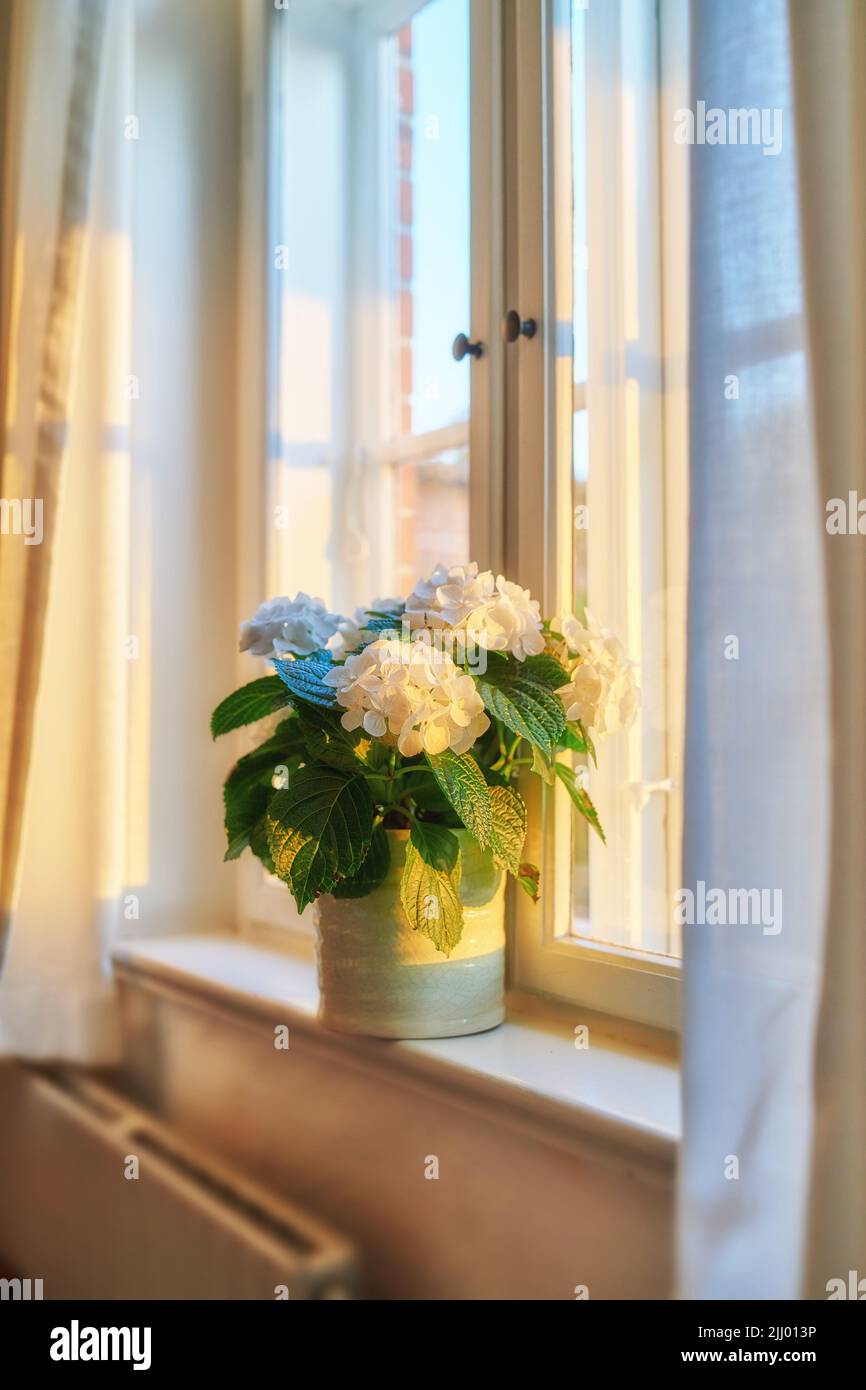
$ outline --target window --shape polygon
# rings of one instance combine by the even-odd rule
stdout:
[[[370,595],[406,592],[438,559],[457,562],[470,555],[527,583],[550,613],[588,606],[620,635],[639,664],[644,711],[631,735],[607,742],[601,769],[585,772],[608,834],[607,848],[588,836],[561,787],[534,799],[527,856],[543,866],[543,908],[515,901],[514,983],[669,1025],[679,952],[669,910],[678,869],[684,562],[684,295],[685,153],[658,133],[686,81],[686,0],[609,0],[593,7],[576,0],[296,0],[286,11],[263,4],[251,40],[250,89],[268,61],[267,100],[252,93],[250,202],[266,195],[269,221],[258,229],[274,253],[260,301],[268,323],[266,475],[258,514],[267,518],[267,562],[259,592],[312,591],[344,610]],[[541,325],[536,340],[502,344],[499,323],[511,306]],[[483,357],[454,361],[450,344],[459,331],[484,343]],[[281,888],[272,911],[263,909],[259,881],[251,915],[285,922],[292,911]],[[255,177],[255,152],[269,148],[269,178]]]

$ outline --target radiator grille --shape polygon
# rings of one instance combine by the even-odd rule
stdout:
[[[273,1299],[285,1288],[290,1299],[351,1298],[358,1292],[358,1263],[348,1243],[314,1218],[203,1151],[96,1082],[67,1073],[4,1065],[0,1070],[0,1249],[4,1262],[27,1276],[43,1279],[45,1299]],[[125,1178],[129,1155],[138,1158],[138,1178]]]

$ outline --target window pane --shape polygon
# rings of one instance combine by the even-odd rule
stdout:
[[[403,409],[396,433],[423,433],[468,420],[470,377],[467,362],[455,363],[450,351],[455,334],[469,327],[470,300],[468,0],[431,0],[391,42],[398,110],[397,254],[394,259],[394,297],[400,300],[400,399]]]
[[[556,129],[569,131],[569,147],[556,151],[556,172],[560,190],[557,196],[567,199],[572,253],[572,300],[571,311],[574,403],[572,438],[572,500],[573,520],[571,562],[571,599],[574,612],[582,617],[589,596],[587,533],[588,529],[589,423],[586,401],[588,362],[587,138],[585,31],[585,6],[578,0],[571,0],[566,27],[557,33],[557,42],[568,47],[568,82],[557,86],[557,99],[570,105],[570,121],[564,124],[557,120]],[[580,815],[572,815],[572,917],[575,930],[588,934],[590,928],[588,825]],[[582,769],[586,761],[584,755],[573,755],[574,767]]]
[[[344,0],[295,0],[272,16],[274,38],[272,344],[268,518],[269,586],[274,593],[307,589],[343,611],[378,594],[403,592],[438,561],[466,561],[468,542],[468,430],[471,364],[452,360],[452,338],[470,325],[469,77],[469,0],[428,0],[401,28],[384,29],[389,6],[344,4]]]
[[[270,467],[267,526],[269,591],[290,593],[300,588],[333,600],[335,585],[327,547],[333,523],[335,482],[351,446],[345,403],[350,387],[348,351],[350,315],[348,261],[349,197],[347,136],[351,80],[350,68],[336,29],[312,25],[310,6],[302,3],[296,11],[276,12],[274,22],[278,44],[275,146],[275,204],[272,210],[272,327]]]
[[[396,123],[394,183],[391,202],[394,213],[391,295],[398,347],[392,362],[391,432],[397,439],[446,433],[420,456],[413,447],[398,463],[394,486],[396,525],[380,586],[389,592],[404,592],[439,560],[462,564],[468,556],[468,432],[471,374],[469,361],[455,362],[450,351],[454,335],[470,326],[469,87],[469,0],[431,0],[388,43]]]
[[[589,462],[589,435],[587,410],[583,409],[574,412],[573,435],[573,490],[574,518],[572,568],[573,603],[575,613],[582,614],[588,600],[587,550],[586,541],[588,512],[587,507],[587,485]],[[572,909],[576,932],[588,933],[589,921],[588,825],[583,817],[574,814],[573,819],[573,858]],[[586,759],[575,754],[575,766],[585,765]]]
[[[563,557],[562,585],[580,619],[587,604],[602,627],[614,630],[638,664],[644,699],[643,713],[632,730],[600,741],[598,770],[576,754],[574,764],[598,808],[608,841],[602,847],[576,813],[572,816],[571,934],[601,943],[652,951],[667,950],[666,800],[670,787],[665,729],[664,542],[660,399],[661,366],[658,181],[658,30],[652,0],[611,0],[609,5],[588,7],[580,0],[554,5],[554,181],[558,265],[568,264],[571,278],[557,278],[556,322],[571,324],[572,371],[571,492],[574,531]],[[568,931],[564,909],[556,930]]]
[[[468,552],[468,449],[462,448],[432,453],[424,457],[395,465],[395,579],[390,589],[402,594],[412,586],[419,575],[429,573],[440,559],[448,563],[464,563]]]
[[[575,383],[586,382],[588,368],[587,313],[587,207],[586,184],[586,76],[585,53],[585,7],[576,0],[572,0],[571,46],[572,62],[571,100],[572,104],[572,189],[573,221],[573,358]]]

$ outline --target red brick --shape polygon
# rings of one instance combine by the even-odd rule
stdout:
[[[413,219],[413,190],[411,182],[404,178],[400,180],[399,214],[401,223],[406,226],[411,226]]]
[[[407,57],[411,56],[412,48],[412,28],[411,23],[405,25],[398,33],[398,48],[399,52],[402,57]]]
[[[405,171],[411,170],[412,164],[412,133],[411,126],[405,121],[400,123],[399,138],[399,158],[400,168]]]
[[[400,337],[411,340],[413,331],[413,297],[410,291],[402,290],[400,294],[399,315]]]
[[[400,427],[402,435],[409,435],[412,431],[412,413],[411,404],[407,401],[401,402],[401,420]]]
[[[402,66],[399,70],[399,108],[405,114],[411,114],[414,109],[414,82],[412,69],[408,66]]]
[[[411,282],[413,269],[413,248],[411,236],[404,232],[399,235],[399,278],[405,282]]]
[[[411,395],[413,382],[413,355],[411,346],[402,346],[400,350],[400,395],[405,398]]]
[[[404,463],[399,468],[397,474],[397,509],[405,517],[414,515],[417,509],[418,483],[417,469],[413,463]]]

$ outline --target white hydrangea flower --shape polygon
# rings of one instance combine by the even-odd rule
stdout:
[[[440,563],[426,580],[420,580],[406,602],[406,614],[412,627],[450,628],[459,643],[472,643],[485,650],[509,651],[521,661],[544,650],[539,603],[530,597],[529,591],[489,571],[480,572],[476,563],[467,565],[447,568]]]
[[[318,649],[325,648],[330,637],[337,631],[340,616],[329,613],[322,600],[300,591],[294,599],[278,597],[260,605],[251,619],[243,621],[240,628],[240,651],[248,651],[253,655],[278,659],[290,654],[305,656]]]
[[[326,643],[326,647],[335,662],[341,661],[349,654],[371,640],[373,634],[366,624],[371,614],[393,614],[396,630],[403,607],[403,599],[387,597],[374,599],[368,607],[357,607],[352,618],[336,618],[336,630]]]
[[[391,614],[398,616],[402,614],[405,604],[404,598],[399,597],[380,597],[374,599],[363,611],[365,615],[374,614]]]
[[[563,635],[568,650],[579,659],[568,684],[557,690],[565,706],[567,720],[578,720],[601,736],[628,729],[634,721],[640,702],[640,693],[634,674],[634,665],[628,658],[620,641],[612,631],[600,627],[588,608],[585,612],[586,626],[571,614],[561,618],[553,625]]]
[[[428,578],[419,580],[406,602],[405,611],[412,628],[429,627],[435,629],[460,626],[472,612],[491,598],[494,592],[494,578],[491,571],[479,572],[477,563],[473,562],[467,565],[447,567],[439,563]]]
[[[357,610],[352,618],[338,618],[336,630],[327,640],[325,647],[334,661],[341,661],[349,653],[357,650],[366,639],[367,635],[363,626],[363,619],[367,616],[363,610]]]
[[[336,701],[345,709],[340,722],[348,731],[362,727],[369,734],[395,745],[405,757],[424,752],[434,755],[450,748],[459,753],[466,752],[490,724],[472,677],[461,672],[450,657],[421,639],[406,643],[396,638],[380,638],[327,673],[322,680],[336,689]]]
[[[495,593],[489,601],[475,609],[468,617],[464,625],[466,631],[479,645],[487,650],[509,651],[521,662],[528,656],[540,654],[546,648],[542,628],[539,602],[531,598],[529,591],[499,575],[495,582]]]

